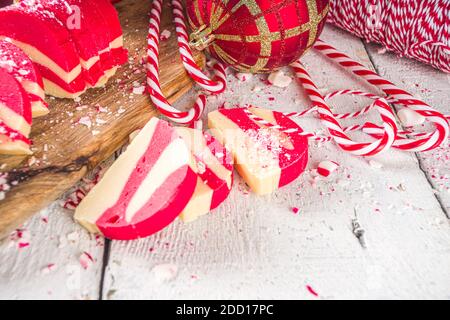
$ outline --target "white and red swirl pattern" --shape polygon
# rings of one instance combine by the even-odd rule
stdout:
[[[197,176],[190,166],[190,153],[185,143],[167,122],[154,118],[138,133],[126,150],[110,168],[99,182],[83,200],[77,208],[75,214],[75,219],[92,232],[101,233],[109,239],[128,240],[145,237],[157,232],[172,222],[186,206],[194,192],[197,181]]]
[[[117,13],[109,1],[57,0],[22,0],[16,4],[0,9],[0,39],[7,38],[24,51],[38,66],[44,81],[44,88],[47,94],[64,98],[76,98],[89,88],[103,86],[116,71],[118,66],[127,61],[127,52],[123,47],[122,31]]]
[[[17,80],[5,70],[0,67],[0,154],[27,154],[31,153],[29,149],[30,142],[28,138],[30,132],[32,119],[31,112],[31,105],[27,94]]]
[[[82,68],[83,75],[89,86],[95,86],[101,79],[104,75],[104,71],[100,61],[99,52],[104,49],[109,47],[107,43],[106,47],[102,46],[100,40],[104,37],[97,37],[95,32],[91,31],[97,29],[99,24],[98,13],[94,5],[96,2],[77,0],[37,0],[33,1],[42,8],[53,13],[56,19],[61,22],[66,24],[67,27],[76,49],[80,57],[80,61]],[[79,21],[75,20],[71,21],[71,17],[75,17],[77,13],[73,6],[77,6],[78,10],[84,14],[79,14]],[[74,25],[69,25],[70,21]]]
[[[68,31],[62,23],[57,19],[53,13],[43,9],[42,6],[32,5],[27,1],[21,1],[20,3],[4,8],[0,10],[0,38],[10,38],[12,42],[23,50],[39,67],[42,76],[44,80],[44,87],[47,93],[59,97],[73,97],[83,92],[86,87],[82,72],[79,55]]]
[[[184,141],[191,153],[191,167],[198,175],[196,188],[188,204],[179,217],[185,222],[190,222],[218,207],[222,202],[226,200],[231,190],[233,181],[233,160],[230,152],[212,136],[199,130],[180,127],[175,129]]]
[[[208,114],[208,122],[214,136],[225,145],[230,148],[233,154],[236,169],[256,194],[268,194],[294,181],[305,169],[308,159],[308,139],[301,135],[302,129],[293,121],[279,112],[252,107],[248,108],[221,109]],[[249,115],[248,111],[276,126],[266,126],[256,121]]]
[[[0,41],[0,68],[4,69],[16,79],[27,93],[32,107],[32,114],[35,118],[49,113],[45,100],[45,95],[43,87],[43,82],[40,73],[26,54],[19,48],[10,42],[6,41]]]
[[[95,5],[99,13],[99,21],[100,17],[103,22],[104,30],[104,34],[109,44],[109,53],[112,59],[112,64],[116,67],[122,65],[128,61],[128,54],[127,50],[123,46],[123,35],[122,30],[117,11],[115,9],[111,4],[109,0],[96,0]]]

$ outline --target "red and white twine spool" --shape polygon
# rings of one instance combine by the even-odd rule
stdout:
[[[203,93],[199,95],[193,107],[188,111],[179,111],[170,104],[162,92],[159,77],[159,43],[160,27],[162,7],[162,0],[154,0],[151,7],[148,38],[147,63],[147,85],[150,96],[153,103],[162,114],[175,122],[182,124],[190,124],[198,120],[202,114],[206,104],[206,97]],[[187,71],[195,81],[205,89],[211,93],[221,93],[225,88],[225,69],[219,62],[214,62],[213,67],[216,82],[212,81],[204,75],[194,60],[191,52],[187,43],[187,32],[183,14],[180,8],[181,4],[176,0],[173,1],[174,20],[176,25],[177,35],[181,57],[184,65]]]
[[[432,65],[443,71],[450,72],[450,1],[446,0],[331,0],[328,21],[368,41],[379,43],[403,56],[407,56]]]

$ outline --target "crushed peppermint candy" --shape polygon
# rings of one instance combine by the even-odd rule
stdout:
[[[178,272],[178,268],[176,265],[172,264],[159,264],[161,265],[157,265],[152,269],[152,273],[157,281],[160,283],[167,282],[173,280],[176,276]]]
[[[45,223],[48,223],[48,211],[42,211],[40,214],[41,221]]]
[[[30,239],[31,237],[29,231],[25,229],[16,229],[10,236],[10,240],[16,243],[19,249],[21,249],[29,246],[30,244]]]
[[[273,72],[269,75],[268,79],[269,83],[275,86],[280,88],[284,88],[288,87],[291,83],[292,82],[292,78],[284,74],[284,72],[280,70]]]
[[[413,110],[409,108],[403,108],[397,114],[400,121],[404,126],[408,127],[412,127],[417,126],[423,124],[426,120],[426,118]]]
[[[100,104],[96,104],[96,106],[95,106],[97,111],[100,113],[107,113],[108,111],[108,109],[99,105]]]
[[[236,73],[235,76],[239,81],[243,82],[247,81],[251,79],[253,75],[250,73]]]
[[[97,125],[101,125],[99,126],[106,124],[107,122],[107,121],[100,118],[96,118],[96,121],[95,121]]]
[[[79,235],[78,233],[74,231],[74,232],[67,234],[67,240],[71,243],[75,244],[78,243],[79,239]]]
[[[141,95],[144,94],[144,93],[146,89],[146,87],[144,86],[140,86],[138,87],[134,87],[133,90],[133,94]]]
[[[95,261],[94,258],[87,252],[85,251],[80,255],[79,260],[79,261],[82,267],[86,270],[92,266]]]
[[[306,285],[307,290],[313,295],[317,297],[319,296],[317,292],[309,285]]]
[[[255,85],[252,90],[254,92],[260,92],[263,88],[261,86],[257,85]]]
[[[62,205],[66,209],[71,210],[75,210],[76,208],[81,202],[85,197],[90,190],[97,184],[101,177],[103,173],[102,167],[99,167],[96,171],[93,178],[83,178],[84,185],[81,186],[71,193],[66,199]]]
[[[41,269],[41,274],[45,275],[50,273],[55,270],[57,269],[56,264],[52,263],[49,263],[48,265]]]
[[[326,160],[328,161],[323,161],[319,163],[317,170],[318,174],[324,177],[328,177],[329,176],[335,171],[336,171],[339,166],[340,165],[336,162]]]
[[[85,117],[81,117],[78,121],[77,124],[80,124],[85,126],[90,129],[92,125],[91,119],[87,116],[83,116]]]
[[[6,196],[6,191],[9,191],[11,187],[10,186],[7,181],[8,173],[1,174],[0,172],[0,202],[2,199],[3,201]]]
[[[160,39],[161,41],[165,41],[169,39],[171,35],[171,32],[168,30],[166,29],[162,31],[160,35]]]

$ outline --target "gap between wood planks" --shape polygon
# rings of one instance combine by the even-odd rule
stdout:
[[[105,238],[104,241],[104,250],[103,254],[101,271],[99,285],[99,293],[98,300],[103,300],[103,295],[104,281],[106,273],[106,269],[108,265],[109,261],[110,254],[111,248],[111,240]],[[114,159],[117,160],[117,159],[120,155],[123,149],[122,147],[121,149],[115,152],[114,155]]]
[[[421,156],[416,152],[414,154],[418,162],[419,166],[419,168],[425,176],[428,183],[432,189],[433,190],[435,190],[434,184],[430,176],[428,171],[424,168],[423,160]],[[373,54],[372,50],[369,49],[368,45],[369,44],[362,40],[361,41],[365,49],[370,60],[372,66],[377,73],[380,74],[380,70],[377,68],[377,64],[375,62],[373,58]],[[433,194],[435,198],[447,219],[450,219],[450,213],[447,209],[441,197],[437,193],[433,192]],[[396,113],[399,111],[397,107],[393,106],[394,109]],[[401,123],[402,122],[398,121],[402,129],[405,129]]]
[[[103,300],[103,294],[104,282],[106,271],[107,266],[109,262],[109,259],[111,247],[111,240],[105,238],[103,255],[101,272],[99,284],[99,293],[98,300]]]

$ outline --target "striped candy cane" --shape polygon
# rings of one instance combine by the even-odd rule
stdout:
[[[313,140],[320,142],[327,142],[331,140],[331,137],[323,136],[310,132],[299,131],[299,129],[297,128],[287,128],[283,126],[277,124],[273,124],[270,122],[252,113],[249,109],[251,105],[244,110],[245,112],[249,117],[249,118],[258,123],[268,128],[276,130],[285,133],[291,133],[298,132],[299,135],[304,136],[308,138],[313,138]],[[282,114],[289,116],[288,112]]]
[[[329,58],[358,76],[364,79],[369,83],[377,87],[387,95],[389,101],[394,104],[410,108],[424,117],[435,125],[435,131],[430,134],[418,135],[414,136],[418,139],[404,138],[398,139],[394,142],[393,146],[402,150],[407,151],[416,152],[427,151],[438,147],[447,140],[449,133],[449,125],[446,117],[432,108],[424,102],[414,97],[409,93],[393,84],[393,83],[383,78],[371,70],[347,56],[330,45],[319,40],[314,47],[317,50]]]
[[[328,100],[334,97],[344,95],[354,95],[366,97],[374,100],[383,98],[374,94],[361,91],[357,90],[351,90],[347,89],[330,93],[325,96],[325,100]],[[352,131],[357,130],[361,130],[371,135],[375,134],[379,136],[381,131],[383,128],[379,126],[369,123],[361,125],[356,125]],[[397,139],[406,139],[406,135],[417,137],[428,137],[433,134],[430,132],[414,132],[410,130],[403,130],[398,132]],[[370,111],[373,107],[373,105],[370,105],[358,111],[353,113],[341,114],[334,114],[339,119],[343,119],[354,118],[364,114]],[[398,100],[392,97],[386,97],[387,102],[393,104],[399,104]],[[445,119],[450,119],[450,115],[444,115]]]
[[[377,106],[376,102],[383,104],[384,108],[389,109],[389,110],[394,118],[393,111],[387,103],[385,99],[374,94],[357,90],[352,90],[346,89],[332,92],[328,94],[324,97],[324,100],[327,101],[335,97],[344,95],[359,96],[365,97],[374,100],[374,103],[367,106],[358,111],[349,113],[335,114],[333,115],[338,119],[347,119],[356,118],[365,114],[366,114],[372,110]],[[377,132],[376,136],[372,134],[368,134],[374,137],[379,138],[383,135],[383,128],[375,124],[368,122],[364,124],[360,125],[354,125],[343,129],[345,132],[354,131],[362,131],[368,133],[367,129],[377,127]],[[398,130],[396,139],[398,139],[400,133]]]
[[[200,119],[206,104],[206,95],[202,94],[199,95],[193,107],[187,112],[180,111],[174,108],[168,101],[162,93],[159,76],[159,43],[160,27],[162,7],[162,0],[153,0],[151,8],[148,37],[147,64],[147,86],[152,102],[162,114],[175,122],[182,124],[191,124]],[[174,5],[174,18],[177,25],[177,36],[179,43],[181,57],[184,65],[193,79],[205,89],[212,93],[221,93],[225,88],[225,68],[217,62],[214,63],[213,68],[215,75],[219,82],[215,83],[205,77],[207,76],[202,77],[198,74],[202,74],[200,69],[195,63],[190,50],[186,50],[184,43],[184,34],[188,34],[184,23],[180,24],[179,21],[183,21],[184,17],[180,16],[179,3]]]
[[[374,94],[355,90],[342,90],[327,94],[324,98],[324,102],[334,97],[342,95],[352,95],[363,96],[376,101],[357,112],[348,113],[334,114],[332,115],[337,119],[345,119],[356,118],[367,113],[373,109],[377,108],[378,104],[382,105],[384,109],[391,113],[390,118],[393,119],[394,115],[387,103],[380,97]],[[343,128],[343,132],[361,131],[365,132],[374,137],[379,138],[383,136],[383,129],[384,128],[372,123],[368,122],[362,125],[354,125]],[[245,111],[249,118],[268,128],[272,128],[281,132],[291,133],[299,130],[297,129],[285,128],[279,125],[275,125],[255,115],[247,108]],[[316,106],[300,112],[284,112],[283,115],[292,118],[299,118],[310,114],[319,110]],[[310,138],[316,141],[323,142],[327,142],[332,140],[332,136],[321,136],[315,133],[302,131],[298,134]],[[402,134],[410,133],[402,131]]]
[[[353,90],[342,90],[331,93],[324,97],[320,93],[307,72],[299,62],[292,65],[300,81],[313,102],[313,107],[302,112],[284,113],[290,117],[300,117],[311,113],[317,112],[330,133],[331,137],[320,137],[313,133],[299,132],[299,134],[313,138],[319,141],[329,141],[332,137],[344,151],[357,155],[374,155],[382,152],[393,146],[408,151],[428,151],[440,145],[447,139],[449,132],[449,126],[446,117],[434,110],[424,102],[414,98],[411,94],[401,89],[329,45],[319,40],[315,48],[344,67],[381,89],[388,97],[383,98],[370,93]],[[159,41],[159,32],[162,0],[154,0],[152,6],[149,35],[148,66],[148,84],[150,94],[154,103],[162,113],[178,123],[187,123],[195,127],[194,122],[199,119],[204,109],[206,101],[206,95],[200,95],[194,107],[189,112],[181,112],[173,108],[164,97],[160,88],[158,71]],[[199,84],[205,90],[212,93],[220,93],[224,91],[226,84],[225,68],[217,61],[213,66],[215,76],[214,81],[208,78],[195,63],[189,45],[189,41],[182,4],[179,0],[172,0],[173,13],[180,53],[184,67],[193,80]],[[407,131],[399,132],[395,119],[395,115],[388,103],[398,104],[411,108],[435,124],[436,130],[432,133],[414,133]],[[336,96],[345,94],[364,96],[375,101],[358,112],[339,114],[333,114],[325,101]],[[367,113],[376,108],[383,121],[382,126],[370,123],[342,128],[337,119],[344,119],[355,118]],[[376,138],[376,142],[364,143],[355,142],[344,133],[357,130],[361,130]],[[247,111],[249,116],[254,120],[268,127],[287,132],[292,132],[291,128],[283,128],[271,124]],[[406,136],[418,138],[415,140]]]
[[[204,89],[209,92],[216,94],[222,93],[226,87],[226,75],[224,66],[216,61],[212,67],[215,74],[215,81],[210,80],[201,70],[194,60],[189,44],[189,39],[183,11],[183,7],[179,0],[172,0],[172,6],[178,41],[180,55],[183,63],[186,70],[193,80],[197,83]]]
[[[381,99],[375,100],[374,105],[383,120],[383,136],[372,142],[364,143],[355,142],[351,138],[347,136],[346,131],[341,126],[334,115],[308,73],[300,62],[295,62],[292,66],[299,80],[312,101],[314,107],[316,107],[323,124],[324,124],[331,136],[340,147],[345,151],[355,155],[364,156],[370,156],[381,153],[387,150],[392,146],[396,139],[398,130],[394,115],[390,107],[385,100]]]

